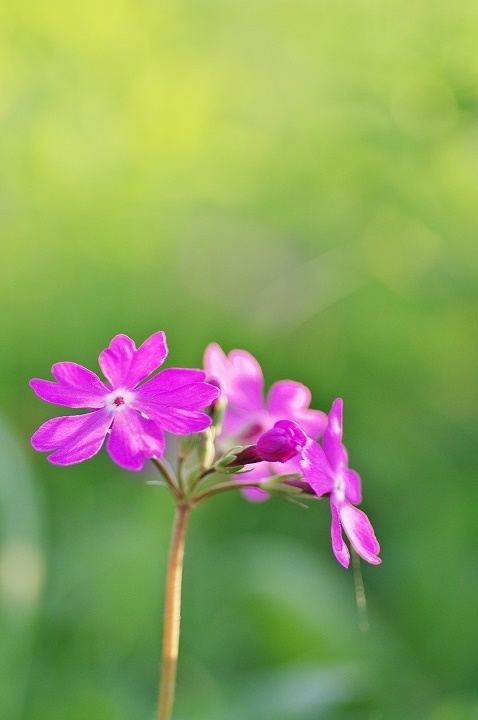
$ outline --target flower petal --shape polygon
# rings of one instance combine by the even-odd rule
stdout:
[[[82,415],[53,418],[44,423],[33,435],[31,441],[33,448],[39,451],[56,451],[47,458],[53,464],[66,465],[77,463],[90,458],[98,452],[102,445],[107,431],[111,423],[112,418],[110,413],[103,409]]]
[[[344,473],[346,480],[345,494],[348,501],[355,505],[360,504],[362,500],[361,485],[361,480],[359,475],[355,470],[347,469]]]
[[[263,376],[261,368],[257,360],[248,352],[241,350],[234,350],[229,353],[229,358],[232,368],[232,388],[228,388],[227,392],[230,403],[245,409],[254,410],[261,410],[263,403]]]
[[[370,522],[366,514],[357,508],[345,502],[339,506],[339,514],[342,525],[354,549],[358,555],[368,562],[374,564],[381,564],[381,559],[377,557],[380,547]]]
[[[161,331],[155,333],[145,340],[135,353],[128,373],[124,383],[129,388],[133,388],[140,382],[146,378],[159,367],[163,364],[168,354],[168,350],[165,333]]]
[[[212,419],[205,413],[198,410],[192,410],[185,408],[163,405],[141,402],[142,410],[148,417],[156,422],[160,427],[169,432],[176,434],[190,434],[202,431],[211,425]],[[136,403],[131,407],[137,407]]]
[[[322,448],[318,443],[308,438],[306,444],[302,451],[301,450],[299,464],[305,480],[319,497],[332,491],[334,486],[333,472]]]
[[[127,470],[138,471],[142,469],[146,458],[161,457],[165,449],[165,439],[162,430],[154,421],[144,418],[133,410],[127,408],[124,410],[116,413],[110,435],[107,444],[107,451],[114,462]]]
[[[257,503],[266,501],[266,500],[270,499],[270,494],[263,490],[259,488],[255,488],[251,487],[252,488],[242,488],[241,491],[242,494],[248,501]]]
[[[348,568],[350,560],[350,553],[343,540],[342,531],[338,510],[334,502],[331,502],[331,513],[332,517],[331,528],[331,532],[332,548],[335,556],[339,563],[346,568]]]
[[[205,383],[206,378],[206,374],[203,370],[187,368],[168,368],[161,371],[156,375],[142,384],[140,389],[142,393],[155,394],[163,394],[194,383],[203,383],[210,387],[214,387],[215,391],[215,396],[211,399],[216,399],[219,394],[218,388],[208,383]]]
[[[248,480],[253,481],[265,479],[271,477],[274,473],[270,464],[266,462],[260,462],[255,465],[246,465],[245,468],[248,472],[234,475],[234,479],[238,481]],[[261,502],[271,498],[269,493],[258,488],[253,487],[251,488],[242,488],[241,493],[246,499],[252,502]]]
[[[139,382],[147,377],[164,362],[168,352],[165,334],[160,331],[151,336],[137,349],[132,339],[125,335],[118,335],[113,338],[109,347],[101,352],[99,358],[99,364],[103,373],[114,389],[124,385],[128,390],[134,388]]]
[[[221,386],[229,372],[229,360],[221,348],[217,343],[210,343],[207,347],[204,354],[204,368],[207,375],[216,378],[221,384]]]
[[[200,409],[208,406],[217,398],[219,391],[217,387],[204,382],[189,382],[189,384],[181,385],[187,378],[204,377],[204,372],[197,370],[170,369],[163,371],[146,383],[138,388],[135,398],[131,405],[135,409],[153,419],[163,428],[170,432],[180,434],[187,434],[201,431],[211,424],[211,418]]]
[[[299,460],[299,455],[289,460],[284,463],[271,463],[270,467],[273,471],[269,475],[301,474],[301,470]]]
[[[267,399],[267,409],[270,414],[276,418],[285,418],[296,421],[308,436],[315,439],[321,435],[327,424],[327,418],[326,414],[320,411],[308,409],[312,398],[310,391],[304,384],[289,380],[285,380],[274,383],[270,388]]]
[[[341,398],[337,398],[333,403],[328,416],[328,422],[323,436],[322,445],[330,464],[334,470],[344,469],[347,465],[347,460],[345,450],[342,444],[342,431],[343,423],[342,418],[343,402]]]
[[[42,399],[49,402],[74,408],[99,408],[105,405],[105,396],[109,391],[96,374],[80,365],[72,362],[61,362],[52,366],[52,373],[58,382],[54,382],[35,378],[30,381],[30,385],[36,394]]]
[[[132,339],[125,335],[121,334],[113,338],[108,348],[101,352],[98,359],[101,370],[114,389],[123,385],[129,371],[136,348],[135,344]]]
[[[261,367],[255,358],[248,352],[241,350],[234,350],[230,352],[228,358],[217,343],[212,343],[206,349],[204,358],[205,370],[208,375],[213,376],[219,380],[223,394],[227,397],[229,405],[242,410],[261,410],[263,402],[263,377]]]

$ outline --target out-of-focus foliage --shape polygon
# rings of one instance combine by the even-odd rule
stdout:
[[[103,454],[79,467],[54,468],[29,448],[29,437],[38,424],[59,411],[34,398],[26,383],[31,376],[48,377],[52,362],[70,359],[94,368],[97,355],[119,331],[140,341],[159,328],[168,332],[171,365],[197,366],[208,341],[249,349],[262,363],[268,383],[288,376],[311,386],[315,406],[327,411],[336,395],[345,398],[345,441],[364,482],[364,506],[382,543],[383,566],[364,569],[370,632],[360,632],[352,577],[332,559],[327,503],[317,503],[308,511],[274,500],[253,507],[236,495],[216,498],[193,514],[187,551],[182,646],[176,714],[177,720],[404,720],[475,720],[478,716],[477,531],[478,181],[478,5],[470,1],[201,0],[168,2],[120,0],[8,0],[0,5],[0,268],[1,332],[0,649],[0,717],[10,720],[125,720],[154,717],[159,659],[163,582],[172,506],[165,493],[114,467]]]

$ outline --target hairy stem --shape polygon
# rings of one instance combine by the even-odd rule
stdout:
[[[172,712],[175,686],[179,644],[182,572],[185,538],[188,520],[191,508],[186,505],[177,504],[171,542],[166,582],[164,614],[161,681],[157,720],[170,720]]]

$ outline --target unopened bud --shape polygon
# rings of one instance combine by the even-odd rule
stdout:
[[[261,435],[257,441],[256,445],[258,453],[263,460],[271,462],[279,462],[283,463],[298,455],[297,441],[288,427],[275,426]]]
[[[222,470],[226,468],[229,472],[235,472],[236,470],[234,464],[239,454],[244,450],[244,446],[236,446],[229,450],[224,454],[216,461],[215,466],[218,470]],[[227,466],[231,466],[230,468]]]
[[[216,400],[214,405],[212,409],[212,426],[215,430],[216,435],[219,435],[221,431],[225,413],[227,408],[228,401],[226,395],[222,395]]]
[[[213,464],[215,455],[215,448],[213,432],[211,428],[208,428],[201,433],[200,432],[199,440],[198,455],[201,468],[208,468]]]
[[[233,467],[240,466],[261,462],[263,458],[259,454],[255,445],[244,447],[241,451],[234,455],[234,459],[228,464]]]

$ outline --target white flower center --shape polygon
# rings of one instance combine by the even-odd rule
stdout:
[[[117,389],[108,395],[106,399],[106,408],[111,412],[115,413],[120,411],[133,401],[135,396],[131,391],[124,389]]]

